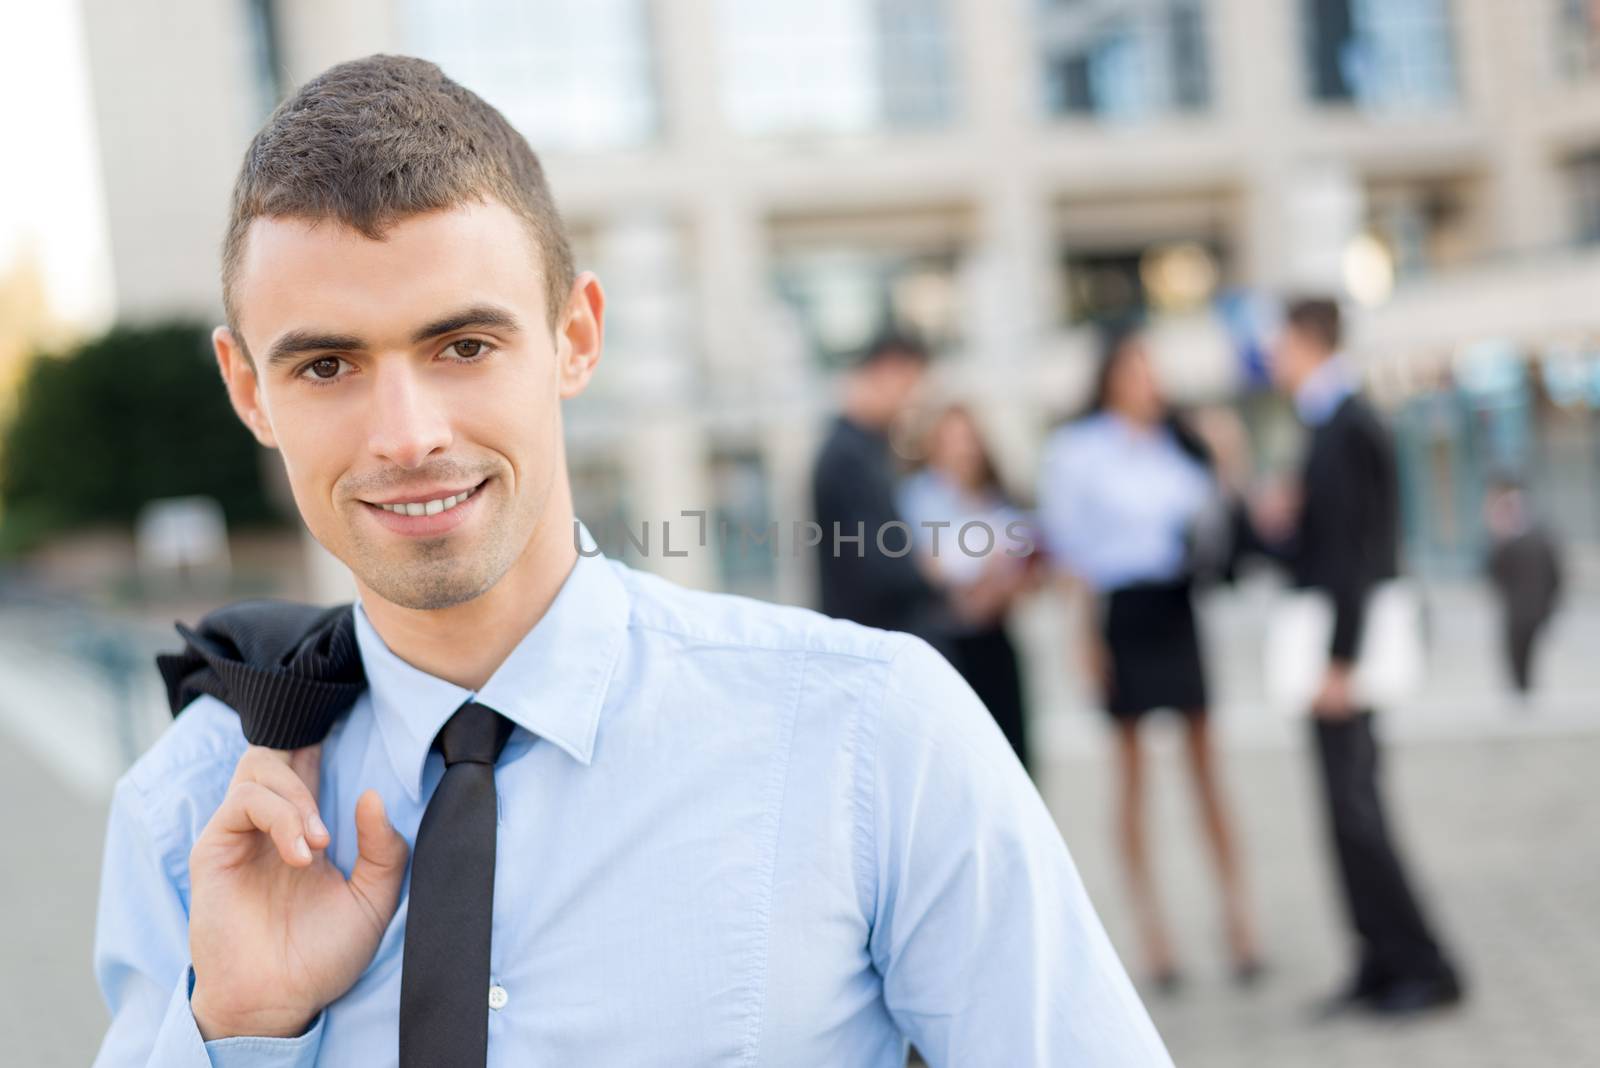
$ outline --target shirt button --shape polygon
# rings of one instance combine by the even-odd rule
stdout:
[[[502,986],[495,984],[490,987],[488,998],[489,1007],[493,1010],[499,1010],[505,1007],[509,999],[508,991]]]

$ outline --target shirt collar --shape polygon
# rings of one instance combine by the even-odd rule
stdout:
[[[591,764],[604,697],[626,633],[630,611],[628,595],[612,564],[598,552],[587,529],[579,525],[583,550],[549,608],[476,693],[422,671],[398,657],[376,632],[358,599],[355,611],[356,634],[368,682],[375,716],[395,774],[414,802],[420,800],[423,770],[435,736],[452,714],[467,700],[477,700],[503,714],[520,727],[556,745],[584,766]]]
[[[1165,424],[1147,425],[1138,423],[1110,409],[1104,409],[1098,414],[1107,433],[1115,434],[1124,439],[1136,442],[1158,442],[1164,437]]]
[[[1311,373],[1295,392],[1294,403],[1301,418],[1307,425],[1317,426],[1331,418],[1345,399],[1356,391],[1355,375],[1344,357],[1338,353],[1326,360]]]

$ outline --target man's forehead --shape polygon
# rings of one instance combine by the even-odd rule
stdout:
[[[375,239],[338,220],[259,216],[250,225],[234,288],[241,327],[256,345],[271,342],[267,335],[290,329],[325,328],[353,331],[369,326],[404,334],[440,309],[487,301],[512,307],[530,320],[543,314],[539,264],[523,221],[498,202],[471,204],[399,219]]]

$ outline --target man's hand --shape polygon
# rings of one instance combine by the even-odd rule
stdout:
[[[195,974],[191,1010],[205,1040],[244,1035],[289,1038],[303,1033],[322,1008],[346,992],[366,967],[396,909],[408,851],[404,840],[388,822],[380,797],[370,789],[358,799],[355,815],[359,856],[348,880],[323,852],[331,839],[316,810],[321,746],[287,752],[251,746],[239,762],[226,796],[190,851],[190,948]]]
[[[1301,490],[1291,482],[1280,480],[1264,485],[1250,501],[1250,515],[1251,525],[1259,537],[1268,544],[1281,544],[1291,538],[1298,523],[1303,505]]]
[[[1313,703],[1313,713],[1320,718],[1337,719],[1349,718],[1353,710],[1351,691],[1351,667],[1349,663],[1340,661],[1330,661],[1318,694]]]

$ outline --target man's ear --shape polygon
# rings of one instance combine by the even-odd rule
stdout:
[[[235,412],[261,445],[275,449],[277,445],[269,420],[262,405],[257,375],[241,344],[227,326],[218,326],[213,330],[212,339],[219,370]]]
[[[594,272],[585,271],[577,277],[569,294],[566,306],[558,320],[556,348],[559,394],[564,400],[576,396],[584,390],[593,374],[603,348],[605,295]]]

